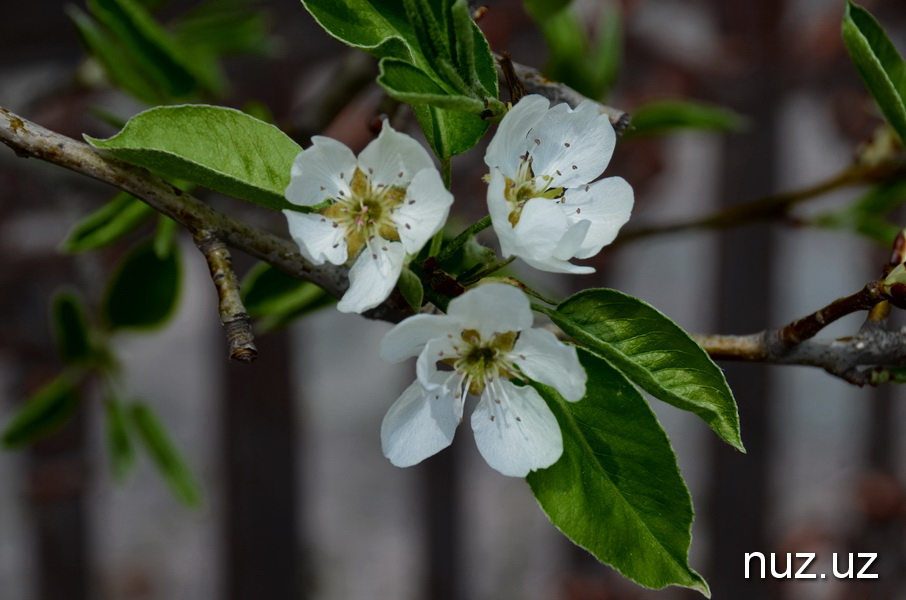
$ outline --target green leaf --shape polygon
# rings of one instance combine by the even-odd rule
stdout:
[[[74,413],[79,403],[79,396],[76,384],[67,375],[61,375],[40,389],[33,395],[16,411],[3,431],[2,442],[6,448],[20,447],[52,433],[67,423]]]
[[[158,257],[151,242],[145,242],[133,249],[121,262],[111,280],[104,299],[103,312],[107,325],[112,329],[129,328],[154,328],[163,325],[173,313],[178,301],[181,284],[181,265],[179,253],[176,248],[164,259]]]
[[[175,248],[176,236],[178,229],[178,223],[165,215],[160,215],[157,227],[153,241],[153,249],[156,256],[161,260],[165,260]]]
[[[109,81],[137,99],[147,104],[159,104],[166,101],[166,95],[143,75],[142,70],[132,61],[122,45],[115,40],[101,28],[85,13],[74,5],[68,5],[65,10],[75,24],[81,41],[86,50],[101,64]]]
[[[526,10],[536,22],[541,23],[553,17],[558,13],[566,8],[571,4],[571,0],[524,0],[523,3]]]
[[[245,54],[262,55],[274,49],[275,45],[268,35],[268,15],[258,8],[233,0],[209,0],[200,4],[189,13],[185,14],[174,27],[174,36],[184,47],[218,56],[234,54]]]
[[[166,483],[175,497],[189,507],[199,507],[202,499],[200,487],[184,458],[173,443],[159,419],[146,404],[138,402],[131,406],[131,423]]]
[[[202,90],[218,93],[224,86],[215,64],[199,61],[197,55],[187,51],[160,26],[146,8],[134,0],[88,0],[89,9],[93,16],[109,29],[134,63],[138,65],[144,76],[161,88],[169,98],[185,98]]]
[[[487,110],[487,105],[482,101],[473,97],[451,94],[439,86],[429,75],[405,61],[389,58],[381,61],[380,66],[380,74],[377,81],[385,88],[390,96],[400,101],[412,104],[429,104],[436,107],[453,111],[468,112],[479,114]]]
[[[542,309],[563,331],[599,355],[650,394],[678,408],[698,414],[724,441],[744,452],[740,437],[738,413],[734,398],[721,370],[692,338],[676,324],[652,306],[634,297],[610,289],[590,289],[576,294],[562,302],[555,310]]]
[[[183,105],[152,108],[133,117],[121,132],[108,139],[100,140],[85,136],[89,143],[125,161],[148,168],[169,177],[190,181],[222,193],[245,199],[275,210],[296,208],[283,197],[290,180],[290,169],[301,148],[277,128],[234,109],[203,105]]]
[[[586,396],[576,404],[565,401],[552,388],[534,384],[557,417],[563,436],[563,455],[552,467],[529,473],[527,480],[537,500],[553,524],[574,542],[637,583],[655,589],[676,585],[692,588],[709,598],[710,592],[706,582],[688,565],[693,510],[688,490],[680,474],[670,442],[644,398],[621,374],[605,361],[580,348],[579,357],[589,376]]]
[[[736,132],[744,129],[747,124],[746,119],[732,110],[719,106],[696,101],[677,99],[663,99],[648,102],[636,108],[632,115],[632,126],[623,137],[639,137],[653,135],[660,135],[682,129],[702,130],[722,132]]]
[[[64,364],[71,365],[85,364],[93,359],[93,352],[87,318],[85,309],[81,298],[72,291],[61,291],[56,294],[52,302],[51,311],[58,352]]]
[[[619,6],[608,3],[603,6],[599,22],[596,41],[589,52],[589,60],[585,61],[590,79],[595,91],[594,98],[604,98],[613,87],[616,81],[622,55],[623,36],[622,32],[623,22]]]
[[[154,212],[152,208],[143,202],[122,191],[106,204],[77,223],[60,248],[65,252],[74,253],[100,249],[111,245],[125,237],[149,219]]]
[[[415,313],[418,313],[422,305],[424,298],[424,289],[420,278],[407,267],[402,269],[398,285],[400,291],[403,297]]]
[[[884,30],[871,14],[862,7],[851,2],[847,2],[842,25],[842,32],[845,45],[866,86],[878,104],[887,120],[902,140],[906,141],[906,70],[906,64]]]
[[[462,19],[462,7],[450,0],[434,3],[423,0],[302,0],[304,6],[328,33],[348,45],[365,50],[382,59],[382,74],[378,82],[386,87],[390,95],[414,104],[416,115],[430,145],[441,161],[472,148],[485,133],[488,124],[476,113],[490,107],[491,112],[503,110],[497,98],[497,78],[493,58],[486,40],[480,30],[469,18],[468,28]],[[460,99],[448,100],[445,96],[472,98],[474,102],[464,102]],[[394,59],[397,64],[385,69],[383,64],[386,59]],[[408,64],[408,69],[398,66],[400,62]],[[464,35],[470,31],[471,40]],[[472,60],[470,66],[462,63]]]
[[[122,482],[132,470],[135,464],[136,453],[130,435],[126,409],[118,399],[109,395],[104,401],[105,413],[105,422],[106,438],[111,470],[115,479]]]
[[[276,330],[288,325],[292,321],[318,309],[333,303],[335,299],[317,285],[293,278],[264,262],[257,264],[247,275],[241,284],[243,302],[249,315],[258,321],[255,327],[264,332]]]
[[[888,249],[903,226],[887,216],[906,201],[906,180],[898,180],[879,184],[869,190],[853,204],[840,210],[818,216],[811,222],[818,226],[837,229],[847,229],[874,240]]]

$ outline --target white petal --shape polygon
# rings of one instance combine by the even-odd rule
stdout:
[[[385,120],[379,136],[365,147],[359,155],[358,162],[360,166],[370,177],[373,185],[378,184],[401,186],[407,186],[415,174],[424,169],[434,169],[434,163],[425,148],[409,135],[395,131]]]
[[[456,428],[461,421],[462,404],[454,401],[447,389],[439,388],[431,391],[425,390],[417,381],[408,387],[391,407],[384,418],[381,429],[381,438],[383,453],[395,466],[404,467],[412,466],[433,455],[451,444]]]
[[[550,187],[574,187],[594,180],[604,171],[612,156],[617,138],[607,115],[600,112],[597,105],[589,101],[583,101],[573,111],[564,103],[553,106],[544,116],[533,130],[532,135],[538,142],[532,152],[534,160],[532,165],[535,175],[546,174],[554,177]]]
[[[577,227],[569,222],[560,204],[552,200],[537,198],[526,203],[514,232],[518,246],[514,253],[534,268],[545,271],[580,274],[594,272],[593,267],[573,265],[557,255],[559,251],[573,247],[576,241],[573,236],[583,235],[583,227]]]
[[[488,188],[487,203],[489,212],[492,222],[492,226],[498,238],[501,248],[501,252],[504,258],[515,255],[518,248],[513,226],[508,219],[510,212],[509,205],[504,195],[506,182],[504,174],[497,167],[491,167],[490,180]]]
[[[563,260],[568,260],[576,255],[583,243],[588,231],[593,223],[584,219],[572,224],[561,239],[553,253],[553,257]]]
[[[536,259],[526,256],[521,257],[527,264],[536,269],[543,271],[556,273],[583,274],[593,273],[595,269],[589,266],[575,265],[567,261],[552,257],[544,259]]]
[[[527,377],[540,383],[553,387],[567,400],[573,402],[580,400],[585,394],[587,375],[580,363],[575,347],[560,342],[552,332],[541,329],[529,329],[521,333],[512,352],[513,361]]]
[[[425,388],[431,389],[437,385],[436,380],[438,374],[444,374],[448,378],[456,376],[452,371],[439,372],[437,368],[437,362],[449,358],[457,358],[459,354],[454,347],[454,338],[445,335],[429,341],[419,355],[416,364],[417,378]],[[459,393],[459,386],[452,386],[456,388],[455,393]],[[462,338],[456,337],[457,342]]]
[[[539,95],[529,95],[524,97],[514,106],[507,113],[502,120],[497,131],[488,146],[485,157],[485,162],[490,168],[499,167],[507,175],[512,178],[517,172],[521,160],[519,156],[534,146],[533,138],[528,137],[534,127],[544,116],[548,109],[550,104],[547,99]]]
[[[518,256],[529,255],[535,258],[546,258],[553,254],[562,238],[569,230],[570,224],[565,214],[556,201],[543,198],[535,198],[528,201],[522,211],[518,222],[514,229],[516,240],[520,250]]]
[[[375,238],[361,252],[349,271],[350,287],[336,306],[339,311],[361,313],[378,305],[388,297],[399,279],[406,253],[400,242],[389,242],[380,238]]]
[[[469,290],[450,301],[447,314],[466,328],[476,329],[485,340],[495,333],[526,330],[532,326],[533,320],[529,301],[522,291],[512,286],[498,283],[488,283]]]
[[[448,334],[458,334],[461,329],[448,317],[444,315],[434,315],[420,314],[409,317],[398,324],[385,334],[380,345],[380,357],[387,362],[398,362],[419,354],[426,344],[432,339],[444,337]]]
[[[283,210],[284,214],[287,218],[290,234],[299,247],[301,253],[309,260],[316,264],[322,264],[326,262],[339,265],[345,263],[347,259],[347,245],[345,239],[345,230],[340,227],[336,227],[333,221],[316,213],[302,213],[290,210]]]
[[[563,452],[561,431],[555,417],[537,391],[529,386],[517,387],[507,380],[497,380],[486,388],[471,417],[471,423],[479,451],[491,467],[508,476],[523,477],[533,470],[548,467],[556,462]]]
[[[397,229],[401,240],[408,253],[416,254],[434,234],[438,232],[446,221],[454,197],[444,186],[439,173],[433,166],[415,174],[406,192],[406,198],[393,214],[393,220],[397,225]]]
[[[339,192],[349,193],[348,181],[350,181],[356,167],[356,158],[350,149],[338,141],[322,136],[313,136],[313,146],[297,155],[291,170],[291,181],[284,194],[289,202],[303,206],[312,206],[320,203],[327,199],[339,197]],[[342,173],[344,178],[339,178]]]
[[[612,177],[595,182],[584,188],[572,189],[565,194],[565,202],[562,206],[568,211],[568,216],[571,220],[586,219],[591,221],[591,226],[583,241],[580,250],[574,255],[580,258],[588,258],[597,254],[606,245],[610,244],[616,237],[621,227],[629,220],[633,205],[633,190],[625,180],[619,177]]]

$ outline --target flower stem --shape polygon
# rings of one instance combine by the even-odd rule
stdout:
[[[489,214],[469,227],[448,243],[437,257],[437,262],[442,262],[448,259],[466,243],[468,239],[491,225],[491,220]]]
[[[496,272],[505,267],[514,261],[516,257],[514,256],[507,259],[487,265],[477,272],[471,275],[466,279],[460,282],[463,286],[468,286]]]

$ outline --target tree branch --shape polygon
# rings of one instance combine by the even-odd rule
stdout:
[[[230,254],[225,244],[210,231],[199,231],[194,236],[194,242],[206,259],[219,299],[219,316],[227,336],[230,352],[230,358],[242,362],[250,363],[258,356],[251,327],[251,320],[242,302],[238,279],[233,269]]]
[[[538,94],[547,98],[556,104],[563,102],[574,108],[585,99],[593,101],[565,84],[548,79],[537,69],[511,61],[508,56],[494,53],[495,63],[499,73],[505,80],[508,75],[508,70],[504,65],[508,63],[512,66],[513,71],[527,94]],[[596,102],[601,112],[607,114],[615,130],[618,135],[627,129],[631,121],[630,115],[624,111]]]

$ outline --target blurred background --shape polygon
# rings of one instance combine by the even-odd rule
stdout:
[[[118,335],[114,342],[131,396],[151,404],[202,483],[202,508],[188,509],[175,500],[146,457],[124,483],[115,483],[109,468],[98,390],[86,389],[77,417],[58,433],[23,450],[0,452],[0,600],[267,600],[304,599],[570,600],[689,599],[699,595],[675,588],[655,592],[640,588],[574,547],[548,523],[523,480],[505,478],[485,465],[462,426],[452,448],[411,469],[396,469],[381,455],[379,434],[382,415],[414,376],[414,366],[381,364],[376,348],[390,325],[323,309],[258,338],[259,358],[252,366],[229,362],[206,264],[187,238],[178,238],[183,251],[182,297],[173,319],[156,333]],[[814,368],[722,364],[739,403],[746,456],[723,444],[695,417],[652,402],[673,443],[696,510],[690,561],[720,599],[906,599],[904,396],[897,386],[858,389]],[[881,122],[839,39],[842,1],[800,0],[729,3],[716,0],[577,2],[574,9],[587,30],[603,36],[603,23],[619,23],[620,71],[605,102],[629,112],[655,98],[687,98],[723,105],[748,119],[741,132],[677,131],[621,140],[606,174],[626,177],[637,192],[632,228],[676,222],[774,193],[806,187],[838,174]],[[847,188],[830,193],[774,221],[721,231],[691,231],[621,240],[595,259],[596,274],[568,279],[523,272],[538,286],[561,296],[586,287],[615,287],[652,303],[690,332],[742,334],[782,325],[855,291],[879,274],[890,248],[852,231],[816,226],[821,216],[852,203],[862,190]],[[111,266],[147,228],[99,252],[62,255],[57,249],[78,220],[115,194],[105,186],[0,148],[0,423],[60,369],[48,317],[50,297],[62,283],[79,288],[89,304],[99,302]],[[416,123],[382,97],[372,60],[328,37],[295,0],[270,0],[253,5],[269,33],[263,55],[244,54],[224,61],[230,87],[216,103],[243,108],[257,101],[303,146],[312,134],[324,132],[358,150],[371,139],[376,115],[388,113],[415,134]],[[87,62],[62,0],[21,2],[0,21],[0,105],[64,135],[105,137],[116,131],[94,109],[128,118],[146,106],[99,84],[97,65]],[[831,553],[876,552],[875,580],[782,580],[743,577],[746,552],[781,553],[816,552],[820,560],[809,571],[829,573]],[[480,24],[495,51],[509,51],[516,62],[562,70],[578,63],[555,63],[539,29],[516,0],[490,1]],[[456,218],[463,227],[484,214],[482,145],[453,161]],[[898,0],[866,2],[903,53],[906,49],[906,12]],[[227,198],[205,196],[214,206],[285,234],[283,217]],[[841,337],[856,332],[864,315],[853,315],[821,333]],[[178,0],[162,8],[163,22],[197,4]],[[233,259],[241,276],[253,262],[237,253]]]

